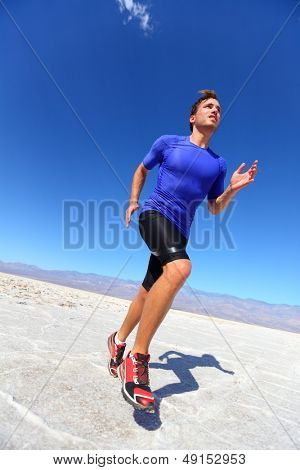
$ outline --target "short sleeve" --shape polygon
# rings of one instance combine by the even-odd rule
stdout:
[[[150,150],[143,160],[143,163],[145,167],[149,170],[150,170],[156,165],[160,163],[162,163],[163,157],[163,151],[166,147],[166,145],[163,138],[165,136],[161,136],[154,142]]]
[[[208,200],[213,199],[215,199],[221,195],[224,191],[224,183],[227,171],[227,167],[226,162],[223,158],[220,157],[219,164],[220,162],[220,172],[218,176],[212,185],[208,193],[207,198]]]

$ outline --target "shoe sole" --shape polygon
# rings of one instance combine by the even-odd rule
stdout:
[[[155,408],[153,404],[150,404],[146,407],[136,402],[129,396],[124,388],[123,381],[119,373],[119,367],[117,370],[117,376],[120,380],[122,383],[122,389],[121,389],[123,397],[127,403],[128,403],[138,410],[144,411],[151,414],[155,413]]]
[[[155,411],[154,405],[150,404],[149,406],[145,407],[142,405],[133,401],[132,399],[128,397],[122,386],[122,393],[124,400],[135,408],[135,409],[143,411],[147,413],[153,414]]]
[[[110,365],[111,358],[110,343],[110,336],[107,341],[108,347],[108,370],[110,375],[114,378],[118,378],[118,374],[114,375],[116,374],[112,373]]]

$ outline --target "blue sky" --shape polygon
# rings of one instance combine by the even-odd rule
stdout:
[[[163,134],[189,135],[188,118],[191,105],[198,98],[197,91],[203,88],[215,89],[226,115],[210,144],[211,148],[226,159],[228,168],[226,184],[234,170],[243,162],[251,164],[254,159],[259,159],[259,172],[254,184],[238,193],[228,224],[234,244],[233,250],[223,242],[218,250],[213,242],[216,218],[207,215],[206,202],[198,210],[192,230],[200,234],[209,229],[212,241],[209,246],[188,246],[193,268],[187,284],[202,290],[264,300],[268,302],[300,305],[299,278],[299,225],[298,206],[300,75],[298,55],[300,38],[300,7],[289,16],[297,2],[290,0],[246,1],[214,0],[207,11],[207,2],[201,0],[136,2],[121,0],[53,0],[1,1],[0,10],[0,94],[1,210],[0,260],[19,261],[47,268],[99,273],[128,279],[143,280],[150,254],[138,235],[135,212],[129,232],[125,230],[122,220],[130,190],[133,173],[157,137]],[[116,233],[121,241],[131,236],[133,242],[129,247],[122,242],[112,249],[96,243],[89,247],[87,240],[91,235],[91,217],[82,248],[69,250],[63,248],[63,203],[66,199],[80,201],[84,214],[106,201],[116,210],[113,220]],[[156,181],[157,167],[150,172],[141,195],[141,203],[151,192]],[[101,216],[95,232],[111,234]]]

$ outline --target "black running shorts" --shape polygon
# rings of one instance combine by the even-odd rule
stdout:
[[[187,240],[184,235],[180,232],[176,225],[169,220],[161,213],[155,210],[147,210],[139,214],[139,230],[142,237],[151,252],[147,272],[142,284],[144,288],[148,291],[163,272],[162,267],[169,262],[179,259],[190,259],[186,251]]]

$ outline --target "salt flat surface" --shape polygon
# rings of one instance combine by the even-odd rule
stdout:
[[[157,414],[151,415],[135,410],[122,398],[120,381],[109,376],[107,369],[107,336],[119,327],[130,305],[129,301],[11,275],[0,273],[0,440],[2,448],[13,449],[257,449],[296,449],[300,447],[300,337],[296,334],[173,310],[169,312],[151,344],[151,385],[158,403]],[[133,344],[134,331],[128,341],[128,348]]]

